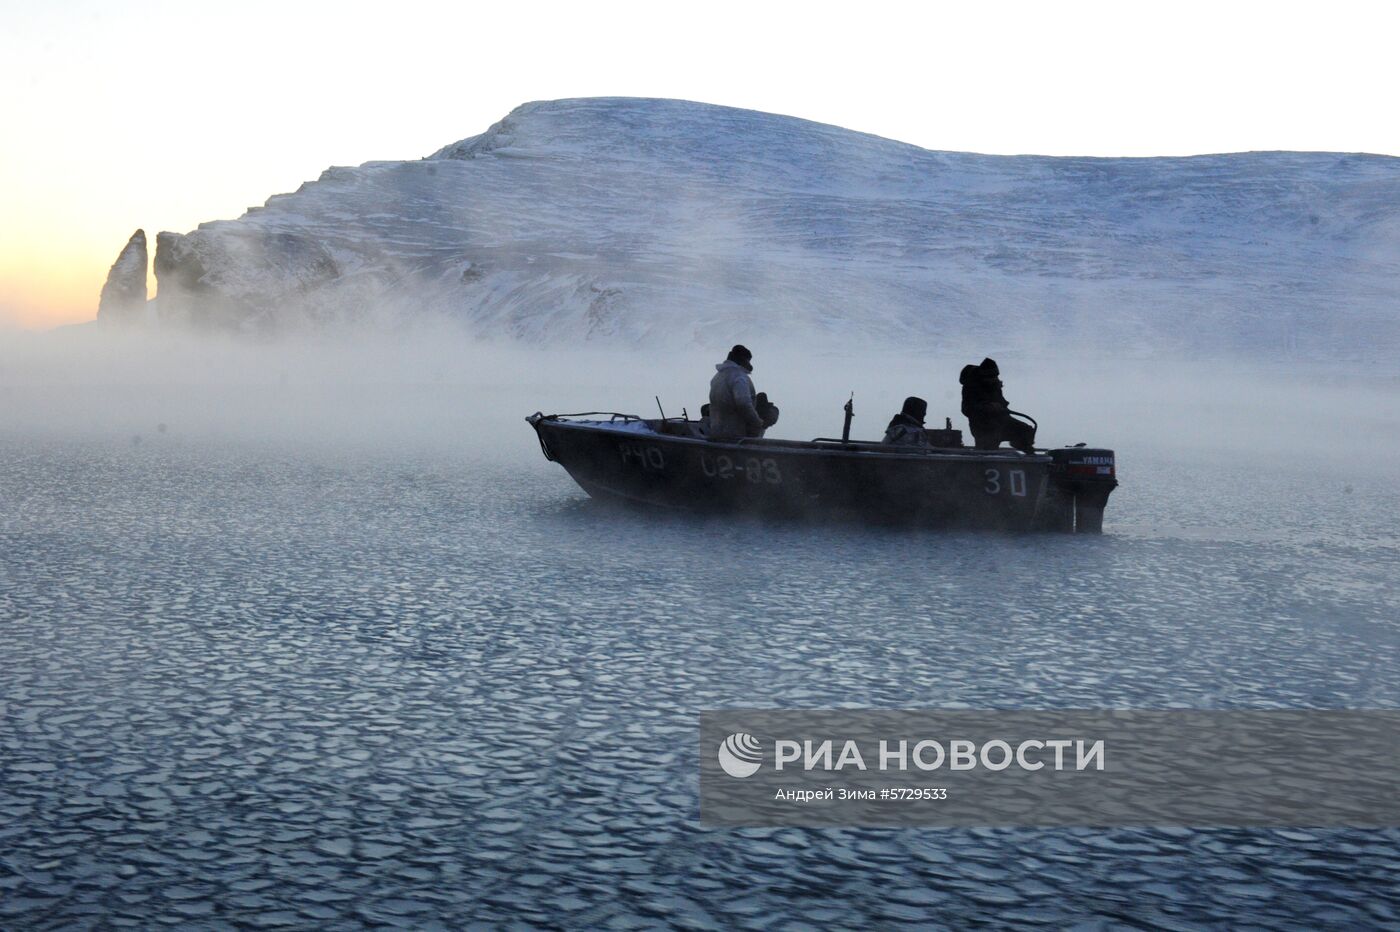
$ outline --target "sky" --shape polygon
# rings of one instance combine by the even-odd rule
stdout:
[[[242,0],[235,4],[0,0],[0,329],[44,329],[93,319],[105,273],[133,230],[186,232],[204,221],[235,217],[274,194],[291,191],[332,165],[417,158],[483,130],[525,101],[590,95],[682,98],[794,115],[937,149],[1013,154],[1142,156],[1278,149],[1357,151],[1400,155],[1400,122],[1393,118],[1400,63],[1392,48],[1399,13],[1380,3],[878,3],[603,3]]]

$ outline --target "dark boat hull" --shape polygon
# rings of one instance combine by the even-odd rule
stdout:
[[[1074,451],[1108,457],[1108,477],[1070,477],[1066,459],[1053,453],[1027,455],[1009,450],[919,450],[870,444],[752,439],[730,444],[677,435],[679,424],[630,418],[607,421],[569,420],[555,416],[534,415],[530,419],[547,458],[561,464],[590,496],[672,508],[791,517],[817,517],[934,526],[958,526],[1013,530],[1099,531],[1103,506],[1113,485],[1111,451]]]

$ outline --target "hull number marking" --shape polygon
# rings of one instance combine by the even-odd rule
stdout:
[[[619,448],[624,463],[635,462],[642,468],[648,470],[662,470],[665,466],[665,457],[659,446],[635,443],[620,443]]]
[[[725,479],[729,479],[741,477],[752,483],[781,484],[782,478],[777,462],[771,458],[750,457],[738,460],[725,454],[713,456],[707,453],[701,453],[701,469],[707,477]]]
[[[1025,497],[1027,493],[1026,477],[1024,470],[1008,470],[1006,487],[1012,496]],[[989,468],[984,471],[985,482],[984,487],[984,493],[991,495],[1001,494],[1004,488],[1000,469]]]

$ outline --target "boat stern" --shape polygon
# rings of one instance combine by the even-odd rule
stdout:
[[[1077,446],[1046,451],[1052,460],[1049,477],[1055,501],[1052,513],[1053,529],[1078,533],[1102,533],[1103,510],[1110,494],[1117,486],[1115,452],[1109,449]]]

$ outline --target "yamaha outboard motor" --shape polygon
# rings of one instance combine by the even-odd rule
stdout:
[[[1111,492],[1117,486],[1115,454],[1112,450],[1079,446],[1046,451],[1052,460],[1051,479],[1056,495],[1057,507],[1052,508],[1052,529],[1080,533],[1101,533],[1104,507]]]

